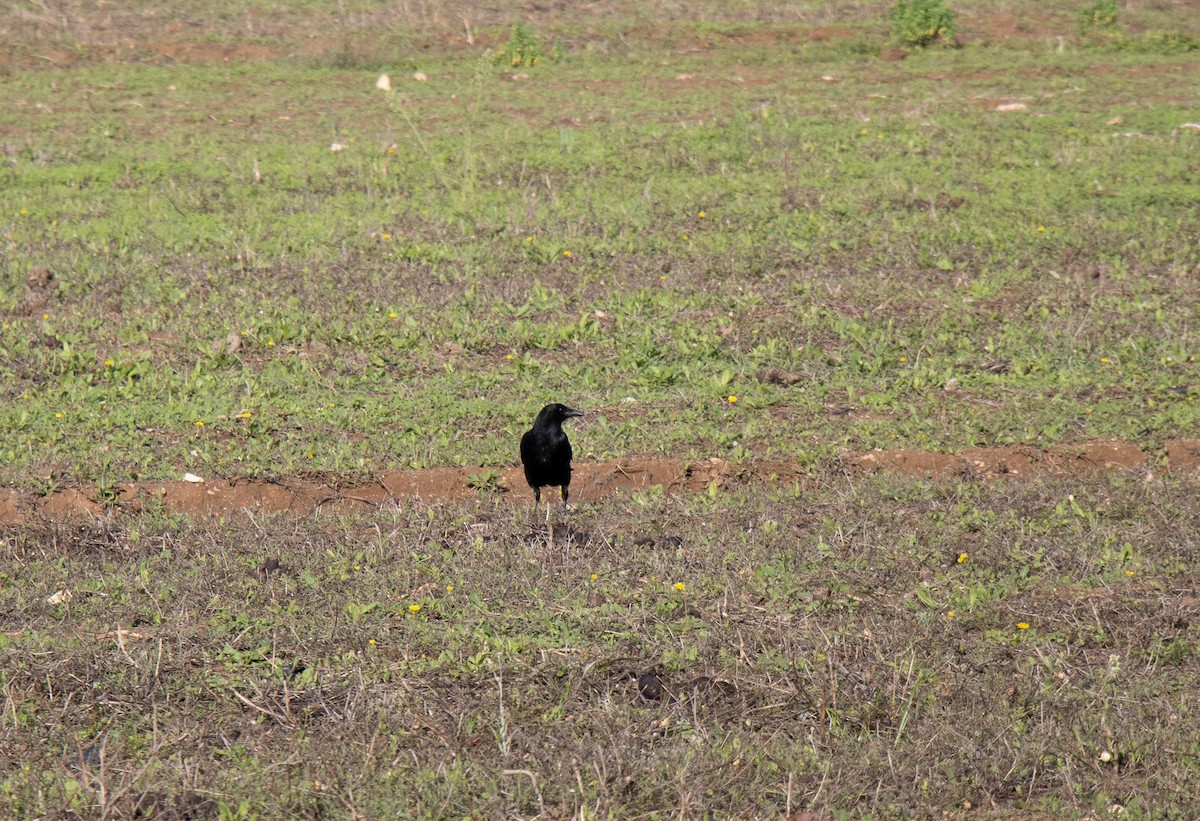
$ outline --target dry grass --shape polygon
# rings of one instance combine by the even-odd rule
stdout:
[[[147,815],[262,817],[636,817],[643,814],[758,818],[805,809],[913,817],[963,809],[1084,815],[1116,805],[1147,811],[1190,805],[1197,747],[1182,717],[1197,709],[1195,487],[1141,483],[923,486],[875,477],[854,487],[838,482],[812,496],[630,497],[577,511],[552,546],[522,516],[492,501],[391,511],[360,519],[47,525],[5,535],[2,803],[10,815],[130,818]]]

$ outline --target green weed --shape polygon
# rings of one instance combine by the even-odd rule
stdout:
[[[1116,0],[1095,0],[1091,6],[1081,9],[1079,13],[1078,24],[1081,33],[1114,31],[1118,25],[1119,7]]]
[[[514,22],[508,42],[496,52],[495,62],[506,66],[531,68],[544,61],[556,61],[561,59],[561,48],[557,43],[548,53],[542,49],[538,38],[529,25],[523,22]]]
[[[952,43],[956,27],[953,13],[943,0],[896,0],[890,14],[893,38],[904,45],[920,47]]]
[[[485,470],[472,474],[467,478],[467,485],[483,493],[495,493],[500,491],[503,487],[501,474],[495,470]]]

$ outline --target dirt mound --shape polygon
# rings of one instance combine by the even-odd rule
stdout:
[[[120,487],[110,511],[136,513],[153,507],[194,516],[231,515],[243,511],[305,515],[363,510],[406,498],[426,502],[464,499],[491,492],[516,504],[527,504],[532,500],[519,467],[500,470],[487,487],[475,488],[477,469],[455,468],[383,472],[371,483],[347,487],[299,477],[262,480],[165,481],[133,483]],[[957,478],[990,481],[1000,478],[1031,479],[1048,476],[1081,477],[1099,471],[1134,471],[1149,481],[1160,459],[1131,442],[1097,441],[1040,449],[1023,446],[967,449],[957,455],[915,450],[895,450],[845,454],[840,467],[851,475],[885,471],[938,482]],[[793,462],[754,462],[739,466],[717,458],[693,461],[638,458],[574,465],[573,498],[593,500],[659,486],[669,493],[693,493],[736,484],[808,481],[812,472]],[[0,525],[20,524],[33,519],[59,519],[71,516],[100,517],[107,509],[83,488],[73,487],[39,498],[18,489],[0,489]],[[1170,472],[1200,478],[1200,439],[1167,442],[1160,460]]]

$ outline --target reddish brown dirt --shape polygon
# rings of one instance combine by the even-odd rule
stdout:
[[[1150,469],[1150,456],[1134,443],[1114,441],[1097,441],[1070,445],[1060,445],[1044,451],[1031,447],[1007,447],[966,449],[957,455],[920,451],[878,451],[850,457],[846,462],[851,472],[871,472],[879,470],[892,470],[905,475],[941,480],[957,476],[990,480],[1003,476],[1015,478],[1035,478],[1043,476],[1061,476],[1080,477],[1096,471]],[[1182,440],[1168,444],[1169,469],[1195,473],[1196,459],[1189,463],[1186,457],[1189,447],[1195,448],[1198,443],[1193,440]],[[1172,451],[1180,454],[1179,461],[1169,458]]]
[[[430,502],[467,499],[481,492],[467,483],[479,469],[438,468],[429,470],[384,472],[369,484],[347,487],[296,477],[271,480],[234,479],[199,482],[170,481],[132,483],[119,488],[111,513],[136,513],[158,504],[165,510],[195,516],[233,515],[245,510],[254,513],[306,515],[366,510],[399,500]],[[1019,480],[1052,477],[1082,478],[1097,472],[1136,472],[1148,481],[1160,459],[1133,443],[1107,440],[1056,446],[1044,451],[1031,447],[974,448],[956,455],[916,450],[895,450],[845,454],[840,468],[851,475],[888,471],[910,477],[938,481],[961,479],[992,481],[1002,477]],[[592,500],[659,486],[669,493],[693,493],[716,487],[810,481],[810,473],[795,462],[754,462],[739,466],[720,459],[689,461],[634,458],[609,462],[576,464],[572,489],[574,498]],[[19,489],[0,488],[0,525],[16,525],[39,519],[60,519],[72,516],[100,517],[107,511],[86,488],[71,487],[40,498]],[[1160,457],[1166,471],[1192,479],[1200,479],[1200,439],[1167,442]],[[520,505],[530,501],[520,468],[500,470],[498,495]]]
[[[1167,442],[1164,449],[1168,462],[1174,470],[1185,471],[1192,475],[1200,475],[1200,440],[1177,440]]]

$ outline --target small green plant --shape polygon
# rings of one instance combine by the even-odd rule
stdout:
[[[227,804],[223,801],[218,802],[218,817],[219,821],[241,821],[245,819],[253,818],[253,814],[249,800],[243,800],[235,807]]]
[[[352,624],[356,625],[360,624],[366,615],[378,609],[380,605],[378,602],[363,603],[353,602],[347,602],[343,609]]]
[[[1118,9],[1117,0],[1095,0],[1090,7],[1082,9],[1079,13],[1079,29],[1082,34],[1099,31],[1111,31],[1117,28]]]
[[[478,491],[489,493],[494,493],[500,491],[503,485],[502,480],[502,476],[499,471],[492,469],[486,469],[477,473],[469,475],[467,481],[468,486]]]
[[[910,46],[925,47],[938,43],[947,44],[952,41],[955,30],[954,15],[942,0],[897,0],[891,11],[892,34],[895,39]]]
[[[510,39],[496,54],[496,62],[514,67],[532,67],[548,59],[557,59],[558,51],[558,45],[549,53],[543,52],[537,37],[529,26],[521,22],[513,23]]]

